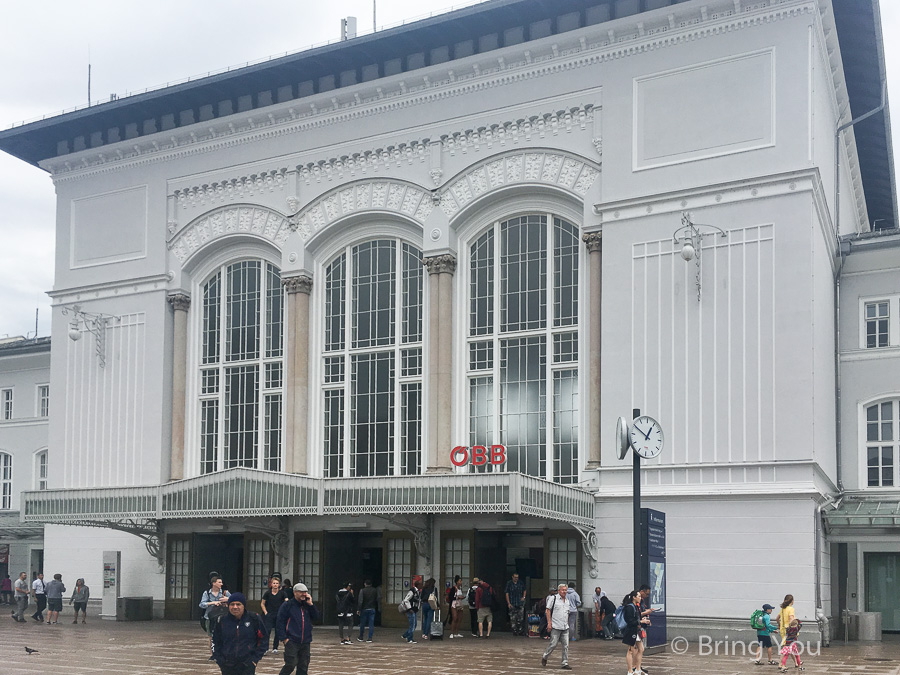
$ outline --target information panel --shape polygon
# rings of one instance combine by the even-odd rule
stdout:
[[[649,607],[655,609],[650,616],[651,624],[647,629],[647,646],[652,647],[667,644],[666,607],[666,521],[664,512],[643,508],[641,512],[641,559],[644,566],[642,578],[646,579],[650,589]]]

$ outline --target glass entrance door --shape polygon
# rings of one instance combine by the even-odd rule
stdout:
[[[882,631],[900,632],[900,553],[864,553],[866,611],[882,613]]]

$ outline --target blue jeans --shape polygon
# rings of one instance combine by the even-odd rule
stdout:
[[[368,641],[373,639],[375,615],[375,609],[367,609],[360,612],[359,639],[363,639],[364,629],[367,624],[368,626]]]
[[[435,611],[426,603],[423,607],[422,632],[424,636],[429,636],[432,622]]]
[[[407,614],[409,625],[408,630],[401,635],[405,638],[409,641],[412,641],[414,638],[414,633],[417,623],[417,613],[412,611],[408,611]]]

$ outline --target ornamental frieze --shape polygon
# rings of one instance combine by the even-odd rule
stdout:
[[[188,225],[178,236],[169,243],[168,247],[182,266],[190,258],[192,254],[211,241],[233,234],[250,234],[266,239],[281,250],[291,231],[289,221],[282,215],[265,208],[250,206],[235,206],[221,209],[206,215]]]

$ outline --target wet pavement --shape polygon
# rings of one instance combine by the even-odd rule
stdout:
[[[18,624],[8,619],[0,623],[0,675],[63,673],[69,675],[141,673],[158,675],[199,674],[217,675],[218,669],[208,658],[207,638],[196,622],[155,621],[146,623],[110,622],[91,617],[86,625],[72,625],[70,613],[58,625]],[[400,629],[376,629],[375,642],[340,646],[336,627],[315,628],[310,673],[324,675],[384,673],[398,675],[466,675],[535,674],[560,669],[559,651],[552,654],[545,670],[539,660],[547,642],[533,638],[514,638],[506,634],[496,634],[488,640],[474,639],[467,633],[460,639],[407,644],[399,638]],[[653,675],[758,675],[778,673],[775,667],[755,666],[747,656],[733,655],[734,645],[715,654],[712,645],[676,642],[675,650],[646,657],[645,665]],[[803,657],[806,668],[804,675],[835,674],[900,675],[900,636],[886,636],[886,642],[843,646],[842,641]],[[624,647],[619,641],[584,639],[571,644],[569,662],[574,672],[625,674]],[[262,675],[276,675],[283,664],[281,654],[265,655],[256,672]],[[27,655],[25,646],[38,651]]]

